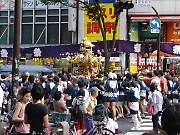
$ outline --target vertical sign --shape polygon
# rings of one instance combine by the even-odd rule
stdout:
[[[132,22],[130,28],[130,34],[131,32],[130,36],[130,40],[133,41],[138,42],[139,41],[138,38],[138,23],[136,22]]]
[[[101,32],[100,27],[97,21],[93,21],[92,18],[91,18],[86,15],[88,13],[86,12],[85,11],[84,22],[84,36],[85,36],[92,42],[101,41],[103,40]],[[102,10],[104,18],[106,30],[106,39],[108,40],[112,40],[114,28],[115,26],[115,18],[113,4],[100,4],[100,5],[102,8]],[[117,28],[116,39],[119,39],[120,35],[120,20],[119,20]]]

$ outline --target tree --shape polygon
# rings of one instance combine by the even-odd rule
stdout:
[[[117,27],[120,15],[120,12],[124,11],[122,10],[123,6],[120,10],[119,4],[121,3],[115,3],[117,4],[113,6],[116,8],[115,11],[116,18],[115,19],[115,25],[112,37],[111,45],[110,48],[108,48],[107,43],[106,32],[106,28],[103,14],[102,9],[102,8],[99,3],[99,0],[93,0],[94,2],[93,4],[89,4],[80,0],[74,0],[79,4],[73,5],[68,5],[77,8],[79,8],[75,5],[81,4],[85,5],[83,7],[86,12],[87,12],[87,16],[91,17],[93,21],[97,21],[99,24],[99,25],[103,39],[103,45],[105,60],[105,66],[104,70],[105,72],[109,72],[109,64],[110,58],[113,52],[116,40]],[[63,2],[63,0],[41,0],[41,2],[48,4],[48,2]]]

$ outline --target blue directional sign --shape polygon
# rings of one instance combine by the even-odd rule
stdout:
[[[150,21],[150,27],[153,29],[157,29],[161,27],[161,22],[159,18],[152,18]]]

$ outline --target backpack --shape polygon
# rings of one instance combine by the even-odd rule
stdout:
[[[73,112],[73,116],[78,118],[82,118],[83,116],[83,106],[84,100],[84,96],[78,96],[80,97],[76,97],[76,102],[74,106]]]

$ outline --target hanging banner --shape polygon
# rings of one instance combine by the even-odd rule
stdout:
[[[85,36],[92,42],[101,41],[103,40],[101,32],[100,27],[97,21],[93,21],[92,18],[88,17],[85,11],[84,20],[84,36]],[[115,23],[115,19],[114,10],[113,4],[100,4],[100,5],[102,8],[102,10],[104,18],[106,30],[106,39],[108,40],[112,40]],[[120,35],[120,19],[118,22],[116,37],[116,39],[119,39]]]
[[[138,42],[138,23],[136,22],[132,22],[130,28],[130,40],[133,41]]]

